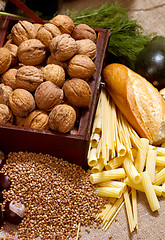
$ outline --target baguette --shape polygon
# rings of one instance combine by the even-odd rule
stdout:
[[[103,76],[107,90],[112,97],[115,103],[120,110],[128,121],[141,137],[149,139],[150,143],[155,145],[159,145],[165,141],[165,101],[157,89],[149,82],[144,78],[127,67],[122,64],[114,63],[106,66],[103,70]]]

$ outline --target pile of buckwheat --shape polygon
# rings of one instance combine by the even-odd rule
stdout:
[[[20,201],[25,205],[26,211],[25,216],[22,221],[18,226],[18,238],[25,239],[33,239],[39,237],[42,239],[66,239],[73,238],[77,233],[78,225],[83,226],[92,226],[95,222],[98,226],[100,223],[95,218],[96,214],[104,207],[106,201],[95,194],[93,186],[90,182],[88,173],[79,166],[70,163],[61,159],[58,159],[52,156],[34,153],[20,152],[13,152],[8,155],[6,163],[0,171],[6,173],[10,176],[11,184],[9,191],[3,190],[4,202],[13,200]]]

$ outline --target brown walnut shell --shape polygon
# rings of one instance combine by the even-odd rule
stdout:
[[[49,115],[49,125],[52,130],[58,131],[64,133],[68,132],[72,129],[73,129],[76,119],[76,113],[74,109],[74,108],[69,105],[65,104],[59,104],[61,105],[56,105],[52,110]]]
[[[4,104],[0,104],[0,124],[4,124],[11,123],[13,122],[13,118],[12,113],[8,106]]]
[[[74,28],[74,23],[73,21],[69,16],[65,15],[57,15],[49,21],[51,22],[49,23],[52,23],[57,26],[60,30],[62,34],[64,33],[71,34]]]
[[[17,88],[22,88],[27,90],[31,92],[35,91],[35,90],[43,81],[43,75],[41,70],[36,67],[32,66],[22,66],[17,70],[16,79],[16,84]]]
[[[11,36],[13,41],[16,45],[20,45],[23,41],[30,39],[34,39],[36,36],[36,29],[32,23],[28,21],[24,20],[22,21],[20,21],[13,26],[11,30]]]
[[[28,91],[24,89],[16,89],[10,94],[9,99],[9,105],[14,115],[21,117],[25,117],[28,116],[29,113],[35,109],[35,103],[33,95]]]
[[[9,97],[13,90],[10,86],[7,86],[2,83],[0,85],[0,104],[4,104],[8,105],[9,103]]]
[[[79,24],[76,26],[75,27],[73,31],[72,36],[75,40],[88,39],[93,40],[91,41],[96,42],[96,36],[97,38],[95,30],[86,24]]]
[[[67,60],[73,57],[77,51],[77,46],[76,42],[70,35],[66,34],[62,34],[61,36],[54,37],[50,43],[49,48],[53,57],[62,62]]]
[[[48,47],[51,40],[55,37],[59,35],[61,35],[61,33],[58,27],[57,28],[54,24],[50,23],[47,23],[45,24],[41,27],[39,29],[37,33],[37,34],[36,38],[40,40],[46,47]]]
[[[70,60],[67,71],[70,77],[73,78],[80,78],[86,80],[87,80],[95,73],[96,69],[96,67],[94,63],[88,56],[84,55],[76,55]]]
[[[10,51],[6,48],[5,47],[1,47],[0,50],[0,74],[4,73],[9,67],[11,63],[11,55]]]
[[[25,120],[24,123],[24,127],[28,127],[36,129],[40,129],[45,130],[49,128],[48,121],[49,117],[47,113],[48,112],[46,112],[42,110],[37,110],[39,109],[32,111]]]
[[[53,64],[58,65],[62,67],[66,70],[67,70],[68,65],[68,61],[62,62],[55,58],[51,55],[50,55],[47,60],[47,66],[49,64]]]
[[[17,56],[18,46],[14,44],[10,43],[11,44],[5,44],[5,46],[3,47],[5,47],[10,51],[11,55],[11,65],[12,67],[17,64],[18,60]]]
[[[56,105],[61,103],[63,99],[64,94],[62,89],[61,89],[53,83],[49,81],[46,81],[39,85],[36,90],[34,95],[36,103],[39,109],[47,111],[49,111]]]
[[[44,67],[43,72],[43,76],[44,80],[53,82],[53,83],[59,87],[62,87],[65,81],[65,72],[63,68],[61,66],[53,64],[48,64],[48,65]]]
[[[83,40],[78,40],[76,41],[78,48],[77,53],[75,54],[86,55],[93,60],[94,60],[96,56],[96,52],[97,50],[96,45],[92,40],[88,39],[81,39]]]
[[[92,98],[92,94],[91,89],[87,82],[81,79],[77,78],[73,78],[73,79],[66,81],[63,86],[64,93],[69,102],[75,106],[80,107],[87,107],[90,105]]]
[[[31,40],[27,40],[21,43],[18,48],[18,58],[20,62],[26,65],[38,65],[42,63],[44,61],[46,53],[45,46],[46,45],[42,44],[40,40],[36,39],[29,39]]]
[[[9,86],[13,89],[16,89],[16,79],[17,69],[15,68],[11,68],[9,69],[4,73],[1,75],[1,82],[8,86]]]

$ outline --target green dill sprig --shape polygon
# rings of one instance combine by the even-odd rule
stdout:
[[[137,22],[137,21],[130,18],[125,8],[121,7],[117,1],[114,3],[108,3],[101,5],[101,7],[94,9],[90,7],[84,10],[77,12],[70,11],[68,10],[66,14],[70,16],[76,25],[77,24],[84,23],[89,25],[89,26],[107,29],[109,29],[111,32],[110,40],[108,46],[108,50],[110,53],[118,58],[120,62],[128,66],[133,69],[135,61],[137,56],[147,43],[148,44],[151,40],[152,34],[145,34],[143,29]]]

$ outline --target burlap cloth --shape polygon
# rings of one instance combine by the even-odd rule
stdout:
[[[106,232],[102,230],[97,228],[90,229],[89,233],[84,229],[86,228],[81,228],[81,232],[80,232],[82,240],[106,240],[110,239],[117,240],[165,240],[165,198],[159,198],[160,206],[159,211],[153,213],[150,209],[144,193],[138,192],[138,229],[131,234],[130,233],[127,218],[124,205],[114,221],[110,227]],[[131,16],[139,22],[146,32],[156,32],[161,35],[165,35],[165,15],[164,17],[165,9],[165,1],[159,0],[143,0],[120,0],[122,6],[127,8],[129,11],[130,16]],[[63,6],[60,13],[64,13],[68,8],[77,10],[85,8],[89,6],[94,6],[96,7],[103,3],[113,1],[95,0],[85,0],[81,1],[75,0],[64,0]],[[5,239],[4,235],[0,234],[0,239]],[[4,4],[5,0],[0,2],[0,3]]]

